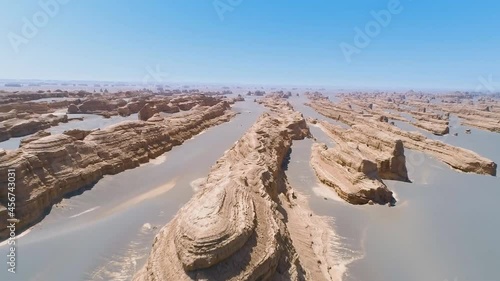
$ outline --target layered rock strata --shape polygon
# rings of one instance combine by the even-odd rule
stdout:
[[[97,114],[105,116],[111,116],[115,115],[128,116],[139,112],[146,107],[146,109],[154,110],[154,113],[150,115],[150,117],[155,113],[159,112],[170,113],[175,113],[181,111],[188,111],[198,105],[201,106],[212,106],[222,101],[224,98],[208,96],[203,94],[194,94],[190,95],[173,97],[157,96],[152,96],[144,95],[132,98],[128,102],[116,95],[109,97],[95,97],[84,100],[81,104],[70,104],[67,109],[68,113],[73,114],[79,113],[82,114]],[[143,117],[141,120],[148,120]]]
[[[0,122],[0,141],[4,141],[9,139],[12,137],[19,137],[26,136],[51,127],[52,126],[56,126],[60,123],[65,123],[69,121],[67,115],[57,115],[49,114],[47,115],[29,115],[28,119],[24,119],[16,118],[10,119]]]
[[[361,124],[355,125],[350,129],[346,129],[329,123],[325,121],[318,122],[319,127],[341,147],[352,150],[356,150],[359,155],[376,164],[379,175],[381,179],[394,180],[409,182],[403,143],[400,139],[380,131],[373,127]]]
[[[212,168],[201,190],[193,197],[159,233],[155,238],[151,253],[146,264],[134,277],[135,281],[155,280],[331,280],[330,275],[332,268],[324,256],[328,249],[327,244],[321,244],[321,235],[317,244],[321,249],[316,256],[311,246],[312,228],[305,224],[313,214],[295,211],[300,209],[293,206],[296,196],[288,185],[283,171],[293,140],[305,138],[309,133],[302,115],[285,106],[280,112],[264,113],[236,144],[223,155]],[[294,231],[288,229],[288,223],[294,222]],[[295,232],[302,232],[307,234],[302,236]],[[296,217],[303,216],[303,220]]]
[[[160,122],[126,121],[102,130],[94,131],[90,133],[86,131],[71,131],[64,134],[52,135],[36,139],[27,143],[20,149],[0,155],[0,186],[7,186],[7,169],[16,169],[16,216],[20,221],[16,227],[20,231],[39,221],[53,204],[61,200],[64,196],[80,189],[89,187],[99,180],[103,175],[116,173],[136,167],[170,150],[173,146],[178,145],[209,127],[228,121],[234,114],[229,110],[229,105],[223,101],[211,107],[200,107],[181,116],[174,116]],[[5,239],[7,235],[6,224],[7,220],[0,220],[0,239]],[[0,189],[0,204],[7,205],[7,194],[6,189]],[[0,210],[0,218],[6,216],[6,210]]]
[[[383,182],[378,173],[377,164],[364,157],[357,149],[354,149],[346,143],[340,143],[333,148],[329,148],[324,144],[314,143],[312,149],[311,160],[311,164],[319,180],[323,183],[333,188],[342,199],[352,204],[366,204],[370,203],[385,204],[394,204],[395,200],[392,193]]]
[[[410,123],[413,125],[417,127],[421,128],[434,134],[440,136],[444,135],[449,134],[449,125],[448,127],[449,122],[447,120],[443,120],[431,118],[429,118],[421,117],[416,120]]]

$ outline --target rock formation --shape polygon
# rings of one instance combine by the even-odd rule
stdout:
[[[321,121],[318,126],[338,144],[346,149],[357,150],[357,153],[371,162],[376,163],[378,174],[381,179],[394,180],[409,182],[403,143],[399,138],[384,133],[377,129],[363,124],[355,125],[350,129],[346,129],[329,123],[325,121]]]
[[[68,130],[63,132],[63,134],[70,136],[77,140],[84,140],[86,136],[87,136],[94,131],[87,130],[73,129],[72,130]]]
[[[45,212],[55,203],[61,200],[65,195],[90,186],[107,174],[115,174],[128,169],[136,167],[170,150],[173,146],[178,145],[207,128],[229,120],[235,114],[229,111],[228,103],[222,102],[210,107],[200,107],[181,116],[174,116],[162,122],[126,121],[102,130],[94,131],[83,138],[79,131],[77,135],[73,132],[43,137],[30,142],[19,149],[3,154],[0,158],[0,185],[7,186],[7,169],[16,169],[18,181],[16,187],[16,217],[21,221],[16,225],[19,231],[25,229],[42,218]],[[7,220],[1,220],[0,225],[0,239],[5,239],[7,235],[6,224]],[[0,189],[0,205],[7,203],[6,189]],[[7,216],[4,208],[0,213],[0,218]]]
[[[150,118],[154,115],[159,112],[157,108],[153,106],[148,103],[138,112],[138,116],[139,120],[147,121]]]
[[[146,264],[133,279],[137,281],[154,280],[331,280],[330,273],[332,269],[324,255],[328,252],[327,244],[321,244],[322,234],[317,238],[319,250],[317,256],[313,250],[310,230],[312,226],[301,224],[308,221],[310,214],[297,215],[293,192],[286,182],[283,165],[292,143],[292,139],[301,139],[309,135],[304,118],[289,107],[284,107],[280,112],[264,113],[236,144],[222,156],[212,168],[202,188],[156,236],[150,256]],[[297,233],[302,231],[308,239],[300,240]],[[291,221],[297,222],[293,229],[288,227]]]
[[[424,118],[420,118],[420,119],[413,122],[411,122],[411,124],[428,131],[434,134],[435,135],[441,136],[449,133],[448,121],[439,120],[439,119]]]
[[[378,173],[377,164],[367,159],[355,148],[354,149],[346,143],[340,143],[333,148],[329,149],[326,145],[315,143],[312,149],[311,164],[319,180],[323,183],[333,188],[342,199],[352,204],[367,204],[371,201],[380,204],[394,204],[395,200],[392,193],[382,181]]]
[[[49,114],[45,115],[31,114],[27,116],[20,116],[24,118],[18,118],[19,114],[16,114],[17,118],[11,118],[4,121],[0,122],[0,141],[4,141],[13,137],[19,137],[26,136],[51,127],[59,124],[68,122],[68,118],[67,115],[57,115]]]
[[[406,148],[421,151],[430,155],[456,169],[465,172],[490,175],[496,176],[497,164],[490,160],[481,156],[474,152],[466,149],[450,145],[440,141],[429,139],[417,132],[407,132],[385,122],[381,122],[375,118],[363,116],[358,113],[348,110],[325,99],[314,99],[309,105],[319,113],[325,116],[342,122],[349,125],[355,130],[357,125],[366,125],[366,130],[370,127],[395,139],[400,139]]]
[[[52,135],[50,134],[52,133],[45,131],[39,131],[39,132],[24,138],[20,140],[20,147],[22,147],[29,143],[44,137]]]

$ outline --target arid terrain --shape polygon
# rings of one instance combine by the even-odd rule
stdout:
[[[419,194],[417,171],[433,169],[429,161],[415,166],[409,154],[419,153],[446,167],[454,173],[496,178],[497,165],[488,154],[451,144],[453,138],[467,139],[478,133],[500,133],[500,100],[499,96],[458,92],[437,94],[414,92],[396,93],[374,92],[338,92],[334,94],[309,91],[264,91],[232,92],[227,90],[204,91],[194,90],[158,92],[148,91],[121,91],[114,93],[92,93],[84,91],[72,91],[0,93],[0,144],[10,142],[8,146],[0,146],[0,186],[7,186],[9,170],[16,172],[15,213],[17,236],[25,231],[27,239],[42,231],[50,241],[45,219],[54,223],[53,212],[64,218],[58,208],[71,200],[97,191],[95,187],[115,176],[136,169],[148,169],[145,165],[162,159],[174,166],[183,160],[169,157],[174,148],[182,151],[186,142],[203,137],[204,132],[225,126],[237,133],[233,146],[220,147],[223,152],[210,166],[203,163],[204,175],[192,183],[195,191],[180,202],[154,229],[146,218],[140,220],[155,238],[147,241],[141,258],[135,259],[133,268],[105,269],[120,275],[105,275],[103,270],[91,271],[92,280],[201,280],[344,280],[348,271],[341,263],[339,229],[331,222],[336,216],[317,213],[311,204],[315,201],[291,180],[309,169],[314,176],[304,184],[310,188],[321,185],[324,202],[332,198],[368,212],[386,204],[387,212],[397,212],[412,200],[391,189],[395,182],[404,183],[407,189]],[[192,188],[175,183],[187,173],[184,169],[166,177],[160,188],[147,190],[141,195],[131,195],[104,213],[99,213],[102,206],[80,210],[77,217],[96,213],[92,221],[104,220],[153,198]],[[9,238],[9,190],[1,188],[0,193],[0,242]],[[294,147],[307,142],[309,156],[297,158]],[[289,166],[304,162],[303,170],[290,176]],[[218,140],[198,147],[202,150],[216,149]],[[481,186],[470,186],[470,196],[482,193]],[[128,190],[126,181],[113,191]],[[200,165],[194,158],[185,167]],[[25,273],[30,281],[38,272]],[[246,128],[235,120],[245,120]],[[220,144],[227,135],[219,134]],[[168,208],[160,203],[159,210]],[[108,123],[97,124],[95,120]]]

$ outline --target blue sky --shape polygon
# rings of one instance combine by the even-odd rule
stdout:
[[[305,1],[277,0],[160,0],[156,1],[98,0],[59,0],[58,10],[44,24],[42,2],[52,2],[57,0],[0,0],[0,78],[20,79],[24,78],[35,79],[141,81],[147,73],[147,68],[158,68],[169,74],[165,82],[240,83],[274,85],[314,85],[358,88],[475,89],[481,77],[492,75],[494,83],[500,79],[500,44],[498,11],[500,7],[499,1],[399,0],[399,13],[391,14],[391,20],[369,39],[369,43],[352,56],[349,63],[339,45],[343,42],[355,47],[355,28],[363,29],[375,20],[371,11],[388,11],[389,2],[398,0],[315,0]],[[24,17],[33,24],[37,14],[40,26],[30,39],[23,35]],[[216,6],[226,10],[217,12]]]

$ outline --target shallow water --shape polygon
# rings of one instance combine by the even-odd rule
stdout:
[[[52,97],[50,98],[45,98],[29,101],[32,102],[39,103],[44,102],[53,103],[51,102],[69,101],[73,101],[78,99],[80,98],[70,97]]]
[[[125,171],[119,174],[105,177],[92,188],[80,195],[65,199],[25,235],[18,239],[18,272],[15,276],[8,274],[6,270],[0,271],[0,280],[52,280],[129,280],[136,270],[142,266],[149,253],[154,236],[191,197],[193,193],[192,182],[207,175],[211,167],[253,123],[264,109],[253,102],[239,102],[232,108],[241,113],[229,122],[207,130],[149,163],[135,169]],[[6,255],[7,245],[1,245],[0,255]]]

